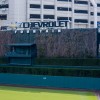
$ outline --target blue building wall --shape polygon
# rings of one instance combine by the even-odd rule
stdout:
[[[56,88],[60,88],[75,89],[79,89],[94,90],[100,90],[100,78],[96,78],[84,77],[71,77],[55,76],[48,76],[32,75],[16,74],[7,74],[1,73],[0,76],[0,84],[7,85],[18,85],[27,86],[31,87],[29,86],[38,87],[43,87],[47,88],[45,87]]]

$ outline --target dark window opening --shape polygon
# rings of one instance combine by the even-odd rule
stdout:
[[[74,10],[74,13],[77,13],[88,14],[88,11],[86,10]]]
[[[87,5],[88,3],[88,1],[81,1],[75,0],[74,3],[77,4],[83,4]]]
[[[57,20],[70,20],[71,22],[72,18],[71,17],[67,18],[69,17],[58,17]]]
[[[72,8],[61,7],[57,7],[57,10],[60,11],[72,11]]]
[[[89,22],[92,24],[94,24],[94,21]]]
[[[44,5],[44,9],[55,9],[54,5]]]
[[[77,23],[88,23],[88,20],[84,19],[75,19],[74,21]]]
[[[41,8],[41,6],[37,4],[30,4],[30,8]]]
[[[91,12],[90,15],[94,15],[94,12]]]
[[[97,16],[100,16],[100,13],[97,13]]]
[[[64,2],[68,1],[66,2],[72,2],[72,0],[56,0],[59,1],[66,1]]]
[[[9,5],[7,4],[2,4],[4,5],[0,5],[0,8],[9,8]]]
[[[100,7],[100,4],[97,4],[97,7]]]
[[[42,17],[38,14],[30,14],[30,18],[39,18]]]
[[[7,15],[0,15],[0,20],[7,20]]]
[[[44,19],[54,19],[54,15],[44,15]]]

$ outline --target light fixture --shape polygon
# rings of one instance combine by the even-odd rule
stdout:
[[[40,31],[39,29],[40,33],[42,32],[41,28]]]
[[[54,32],[54,29],[52,29],[52,32]]]
[[[98,28],[98,33],[100,33],[100,28]]]
[[[15,30],[14,33],[17,33],[17,30]]]
[[[20,33],[23,33],[25,31],[21,30]]]
[[[33,30],[33,33],[36,33],[36,30]]]
[[[58,33],[62,32],[61,31],[61,29],[58,29]]]
[[[28,31],[27,29],[27,33],[30,33],[29,29]]]
[[[46,30],[46,33],[48,33],[48,30]]]

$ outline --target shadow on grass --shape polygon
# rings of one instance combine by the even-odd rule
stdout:
[[[53,89],[55,88],[51,89],[53,88],[49,89],[43,89],[43,87],[41,88],[42,87],[38,88],[34,87],[35,88],[31,87],[21,87],[7,86],[0,86],[0,90],[6,91],[10,91],[23,92],[37,93],[45,93],[43,92],[48,93],[58,93],[58,95],[61,94],[67,94],[78,95],[91,96],[96,95],[92,92],[85,91],[71,90],[65,90]]]

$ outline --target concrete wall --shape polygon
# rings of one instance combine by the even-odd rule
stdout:
[[[53,32],[50,30],[46,34],[45,30],[40,33],[38,29],[34,34],[32,29],[30,32],[31,33],[28,33],[25,31],[22,33],[21,34],[19,30],[17,33],[14,33],[14,31],[0,31],[0,56],[4,56],[4,54],[10,49],[7,46],[7,44],[14,43],[35,43],[37,44],[38,54],[39,58],[40,56],[45,57],[71,57],[69,58],[78,57],[84,58],[89,57],[96,57],[97,45],[97,36],[96,29],[64,29],[59,33],[58,33],[56,29],[55,32]]]

